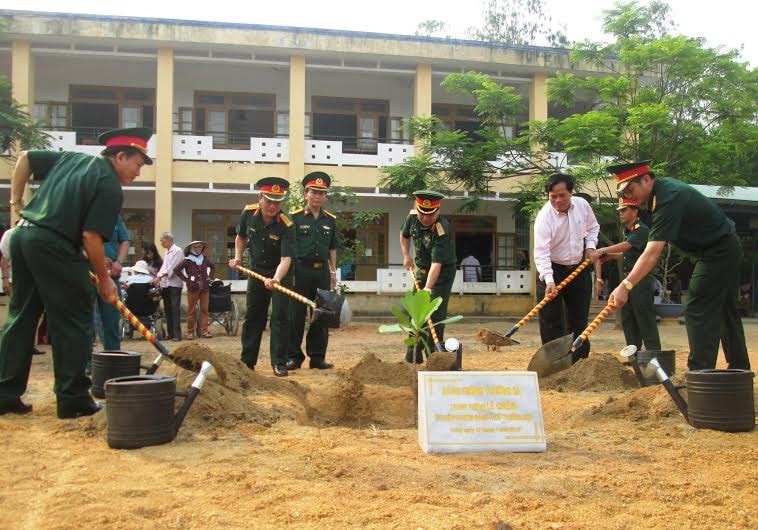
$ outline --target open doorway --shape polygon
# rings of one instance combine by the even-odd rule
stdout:
[[[476,258],[481,268],[480,282],[490,282],[494,281],[493,264],[493,233],[489,232],[455,232],[455,243],[457,263],[460,264],[463,259],[470,255]]]

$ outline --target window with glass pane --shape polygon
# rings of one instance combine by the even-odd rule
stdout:
[[[403,120],[402,118],[395,117],[390,119],[390,138],[393,143],[401,143],[404,138],[404,132],[402,128]]]
[[[277,113],[276,134],[277,137],[289,137],[289,115],[286,111]]]

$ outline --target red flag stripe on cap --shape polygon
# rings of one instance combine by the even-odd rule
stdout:
[[[427,209],[439,207],[441,203],[441,199],[437,200],[433,200],[416,198],[416,204],[421,207]]]
[[[134,147],[142,151],[146,151],[147,145],[147,141],[142,138],[130,136],[116,136],[111,138],[106,141],[106,147],[121,146]]]
[[[649,172],[650,170],[648,165],[645,165],[624,171],[620,173],[616,174],[616,179],[619,183],[638,176],[643,175]]]

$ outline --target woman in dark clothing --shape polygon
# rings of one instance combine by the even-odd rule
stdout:
[[[157,249],[156,245],[151,243],[151,244],[145,246],[142,258],[140,258],[147,263],[148,269],[153,276],[157,275],[157,273],[160,269],[163,263],[163,260],[160,255]]]
[[[208,330],[208,315],[210,284],[210,280],[215,274],[215,263],[202,253],[207,245],[202,241],[194,241],[184,248],[185,259],[174,269],[174,273],[187,284],[188,310],[187,335],[189,339],[194,338],[194,334],[196,318],[196,307],[199,301],[200,307],[200,337],[207,338],[213,337]]]

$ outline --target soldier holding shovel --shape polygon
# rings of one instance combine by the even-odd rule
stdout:
[[[676,179],[655,176],[650,169],[649,161],[615,165],[607,168],[615,177],[618,193],[641,204],[647,203],[653,218],[647,246],[632,269],[610,296],[610,301],[618,307],[624,306],[630,299],[630,293],[657,265],[666,242],[672,243],[696,260],[689,287],[685,318],[690,350],[688,365],[689,370],[714,369],[721,341],[729,369],[749,369],[750,366],[741,319],[737,307],[737,297],[739,286],[739,269],[743,254],[741,243],[736,234],[734,224],[715,203],[690,186]]]

